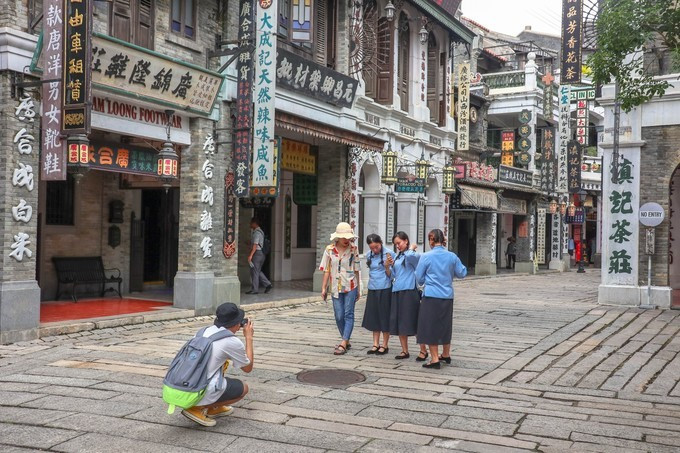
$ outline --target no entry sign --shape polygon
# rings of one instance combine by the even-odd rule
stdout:
[[[640,207],[639,216],[639,220],[642,225],[649,227],[656,227],[662,223],[665,217],[665,213],[663,207],[656,203],[647,203]]]

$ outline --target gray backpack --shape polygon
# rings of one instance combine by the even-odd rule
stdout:
[[[197,331],[196,336],[184,344],[171,363],[163,382],[163,399],[169,405],[168,413],[173,414],[176,406],[186,409],[193,407],[203,398],[210,379],[214,376],[208,376],[208,365],[211,355],[213,342],[235,335],[230,330],[223,329],[208,337],[202,337],[207,327]]]

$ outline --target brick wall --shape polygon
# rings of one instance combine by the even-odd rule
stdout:
[[[122,289],[125,293],[129,287],[131,214],[135,198],[141,192],[132,190],[120,190],[119,185],[119,178],[117,174],[90,170],[74,188],[74,225],[70,226],[45,225],[44,215],[41,228],[40,278],[41,296],[43,300],[53,299],[56,294],[57,285],[56,274],[51,258],[57,256],[102,256],[104,268],[120,268],[123,279]],[[124,204],[124,222],[119,224],[108,223],[109,217],[108,205],[111,200],[121,200]],[[108,228],[115,224],[121,231],[121,244],[114,248],[108,245]],[[42,183],[40,189],[44,192],[47,183]],[[88,291],[93,292],[96,287],[89,287]],[[138,211],[135,216],[141,217]],[[41,208],[45,201],[41,200]]]
[[[317,223],[316,260],[317,266],[326,247],[330,243],[329,236],[334,232],[337,225],[342,219],[342,192],[345,179],[345,171],[347,151],[344,145],[319,146],[318,185],[318,196]]]
[[[641,161],[641,173],[640,204],[651,202],[659,203],[665,209],[667,216],[663,223],[656,228],[656,253],[652,261],[652,285],[669,286],[669,261],[668,257],[669,243],[669,191],[671,178],[680,161],[680,126],[666,126],[662,127],[650,127],[642,129],[642,139],[646,142],[646,146],[641,149],[644,157]],[[644,253],[645,243],[643,226],[640,231],[639,254],[639,281],[642,285],[647,283],[647,257]]]
[[[23,280],[35,280],[35,273],[37,253],[37,220],[38,216],[39,136],[40,112],[39,103],[33,95],[35,116],[34,122],[23,122],[18,120],[15,115],[15,110],[20,101],[11,97],[11,83],[9,73],[0,73],[0,126],[2,133],[0,143],[0,235],[2,248],[0,252],[0,281]],[[11,251],[10,247],[15,241],[13,236],[20,232],[28,234],[31,243],[27,248],[33,252],[33,257],[24,256],[21,263],[8,255]],[[34,175],[33,190],[29,191],[26,187],[14,187],[12,181],[14,170],[19,167],[19,163],[32,166]],[[33,150],[31,154],[20,154],[17,147],[13,142],[14,137],[22,128],[26,128],[27,132],[37,139],[33,143]],[[31,220],[27,223],[17,222],[13,219],[11,208],[19,204],[19,199],[23,199],[33,208]]]

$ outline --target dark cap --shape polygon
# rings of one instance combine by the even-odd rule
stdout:
[[[244,310],[240,309],[233,303],[224,303],[217,307],[216,316],[214,323],[215,326],[228,328],[240,324],[244,318],[245,314]]]

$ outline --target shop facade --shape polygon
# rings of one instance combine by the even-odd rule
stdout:
[[[5,51],[2,91],[6,134],[2,144],[9,158],[2,161],[5,185],[0,201],[10,215],[3,222],[3,254],[0,289],[0,343],[18,341],[37,337],[42,302],[72,299],[72,288],[63,281],[60,290],[53,258],[100,257],[105,268],[117,268],[122,279],[121,293],[163,292],[175,307],[189,308],[198,313],[211,313],[216,302],[238,292],[238,281],[221,254],[223,240],[225,161],[218,131],[223,121],[217,100],[224,78],[215,71],[218,61],[206,65],[206,55],[191,48],[215,48],[215,32],[221,26],[209,12],[218,5],[196,11],[195,20],[205,27],[189,37],[187,28],[160,32],[152,23],[170,22],[175,6],[162,0],[149,4],[90,3],[63,10],[58,18],[48,10],[36,27],[27,16],[40,18],[42,11],[18,10],[2,33],[10,45]],[[85,7],[92,6],[92,67],[82,72],[88,84],[70,84],[64,95],[74,97],[91,84],[90,111],[86,115],[87,132],[74,138],[52,133],[51,123],[71,125],[70,109],[59,116],[62,105],[51,101],[60,74],[45,53],[59,44],[81,51],[71,40],[57,42],[41,31],[84,11],[83,23],[89,19]],[[100,284],[80,286],[74,297],[100,296]],[[123,16],[133,19],[131,27],[120,27]],[[78,74],[77,63],[70,75]]]

